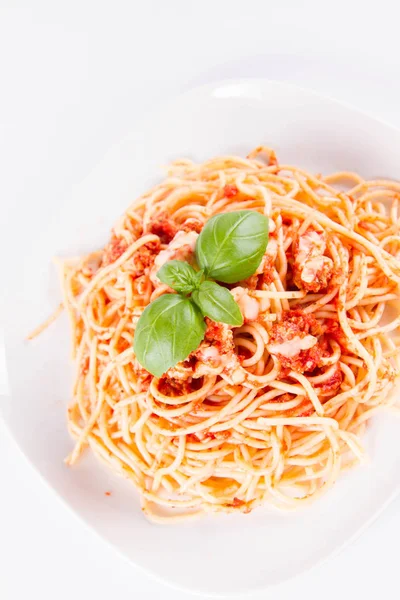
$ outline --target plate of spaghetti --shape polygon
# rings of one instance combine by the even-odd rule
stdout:
[[[203,592],[232,593],[248,591],[289,578],[325,558],[360,532],[398,491],[400,458],[398,405],[400,299],[399,132],[353,109],[286,84],[253,80],[206,86],[184,94],[111,151],[59,211],[37,221],[42,235],[29,256],[21,252],[13,289],[19,290],[10,310],[26,315],[8,332],[7,347],[12,396],[5,406],[5,417],[26,455],[72,508],[102,536],[133,561],[169,583]],[[23,341],[24,333],[43,317],[44,321]]]

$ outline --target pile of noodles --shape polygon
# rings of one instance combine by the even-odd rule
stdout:
[[[329,488],[344,470],[363,460],[362,436],[368,421],[377,411],[394,403],[393,387],[400,368],[395,334],[400,322],[398,307],[400,274],[399,183],[383,180],[365,181],[354,173],[339,173],[325,177],[314,176],[294,166],[278,164],[271,149],[259,147],[246,158],[222,156],[198,165],[183,159],[172,164],[165,180],[135,201],[115,225],[110,243],[102,250],[61,265],[64,306],[70,316],[76,371],[72,403],[68,410],[68,427],[77,444],[67,461],[72,465],[87,446],[115,472],[129,478],[140,492],[145,513],[155,521],[207,512],[246,512],[263,503],[287,510],[313,500]],[[199,350],[158,379],[147,373],[136,360],[132,347],[137,321],[147,304],[170,289],[156,279],[156,268],[169,258],[193,261],[194,242],[204,223],[214,214],[241,209],[257,210],[270,218],[270,240],[260,270],[248,280],[230,287],[246,319],[243,326],[234,328],[209,321],[206,337]],[[305,261],[317,256],[316,268],[304,276]],[[329,272],[317,275],[323,261]],[[299,256],[302,243],[308,253]]]

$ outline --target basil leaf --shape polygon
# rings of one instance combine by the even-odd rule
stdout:
[[[244,210],[246,211],[235,211],[216,215],[209,220],[198,237],[196,245],[196,257],[198,263],[208,277],[227,283],[234,283],[247,278],[254,274],[258,267],[265,252],[268,241],[268,218],[255,211]]]
[[[206,325],[203,317],[198,307],[189,299],[177,294],[164,294],[148,305],[142,314],[137,324],[134,339],[134,351],[139,362],[145,369],[157,377],[163,375],[170,367],[187,358],[190,353],[198,347],[204,336]]]
[[[196,272],[192,266],[185,262],[177,260],[173,260],[164,264],[157,273],[157,276],[161,282],[166,284],[178,292],[188,294],[199,287],[203,272]]]
[[[212,281],[204,281],[200,286],[199,290],[194,291],[192,295],[192,299],[199,307],[204,315],[216,321],[225,323],[231,325],[239,326],[243,324],[243,318],[239,307],[229,291],[225,288]]]

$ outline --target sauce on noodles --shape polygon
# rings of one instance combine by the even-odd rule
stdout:
[[[394,335],[400,324],[398,309],[400,273],[399,183],[383,180],[366,181],[351,172],[318,177],[290,165],[279,165],[272,150],[260,146],[246,158],[225,155],[199,165],[183,159],[172,164],[164,181],[141,196],[115,224],[110,242],[101,250],[61,266],[63,302],[71,323],[73,352],[77,367],[72,402],[68,410],[68,427],[77,444],[66,462],[73,465],[87,446],[115,472],[131,480],[141,494],[144,513],[158,522],[208,512],[248,512],[262,503],[286,510],[314,500],[334,483],[342,471],[363,461],[362,436],[369,418],[394,402],[393,390],[399,370],[398,343]],[[146,305],[171,289],[157,279],[156,272],[168,260],[192,261],[196,240],[207,220],[217,213],[244,209],[257,211],[269,217],[270,240],[257,272],[247,280],[228,286],[245,319],[239,328],[208,320],[205,337],[197,349],[157,380],[136,361],[132,345],[138,320]],[[396,317],[386,318],[388,305],[397,306]]]

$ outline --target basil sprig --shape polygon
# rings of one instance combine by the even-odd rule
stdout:
[[[161,377],[167,370],[188,357],[199,345],[203,339],[206,327],[204,317],[238,327],[244,322],[240,309],[229,290],[210,279],[214,279],[226,283],[235,283],[249,277],[255,273],[265,252],[268,241],[268,219],[257,212],[248,210],[231,212],[217,215],[210,219],[203,229],[197,240],[195,254],[200,270],[196,271],[191,265],[182,261],[172,260],[163,265],[157,273],[158,279],[179,293],[162,295],[146,307],[141,316],[136,327],[134,341],[134,351],[139,362],[145,369],[157,377]]]
[[[188,294],[199,287],[203,275],[203,271],[196,271],[192,266],[185,262],[176,260],[172,260],[164,264],[157,273],[157,277],[164,283],[168,285],[179,293]]]

